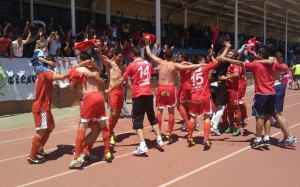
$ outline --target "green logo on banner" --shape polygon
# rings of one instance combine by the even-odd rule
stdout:
[[[7,84],[8,76],[6,72],[3,68],[1,64],[0,65],[0,90]],[[0,92],[1,97],[2,96],[4,96],[6,95]]]

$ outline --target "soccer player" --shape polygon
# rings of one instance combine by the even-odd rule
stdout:
[[[111,145],[115,145],[116,135],[115,137],[114,131],[113,131],[117,123],[120,116],[121,111],[122,111],[124,99],[124,90],[123,85],[121,85],[110,93],[109,94],[109,106],[110,110],[109,121],[109,128],[111,137],[110,138],[110,143]],[[102,54],[100,43],[98,43],[98,50],[100,61],[105,65],[109,81],[109,86],[112,86],[116,81],[122,77],[122,71],[120,66],[123,59],[123,55],[122,55],[121,51],[115,50],[114,53],[114,58],[111,60],[107,59],[109,58],[105,58]]]
[[[210,55],[213,61],[206,65],[202,65],[202,66],[196,69],[191,71],[190,85],[191,91],[191,96],[190,113],[191,117],[188,123],[188,137],[187,141],[190,147],[195,145],[193,137],[194,123],[198,115],[204,114],[204,124],[203,128],[204,132],[204,141],[203,139],[204,150],[209,150],[212,144],[209,140],[209,135],[211,127],[211,123],[210,119],[212,112],[212,104],[210,88],[209,82],[210,71],[218,66],[218,62],[212,57],[212,50]],[[204,57],[199,55],[199,59],[195,60],[191,63],[204,63],[205,61]],[[225,54],[229,50],[229,46],[226,45],[224,52]]]
[[[39,164],[44,162],[47,155],[44,151],[43,148],[48,140],[51,133],[55,127],[55,123],[51,112],[52,92],[53,85],[52,82],[54,80],[62,80],[68,77],[69,71],[61,75],[50,71],[47,72],[40,72],[37,77],[35,85],[35,89],[34,100],[32,107],[32,113],[34,118],[36,134],[34,136],[32,140],[32,145],[30,153],[27,159],[29,164]],[[36,156],[39,155],[40,157]]]
[[[148,148],[145,142],[144,135],[143,126],[144,116],[146,112],[149,121],[157,137],[156,139],[157,145],[159,148],[163,147],[163,142],[161,136],[159,127],[157,124],[158,122],[155,116],[153,105],[153,95],[151,81],[151,75],[153,72],[153,66],[148,61],[144,60],[140,57],[141,53],[140,48],[134,47],[132,51],[134,61],[128,65],[123,76],[119,79],[104,92],[108,94],[118,87],[122,85],[124,81],[131,77],[132,79],[133,101],[132,118],[133,124],[133,128],[136,132],[139,140],[139,145],[135,151],[133,151],[133,155],[140,155],[148,152]]]
[[[256,137],[251,145],[251,147],[255,149],[270,145],[269,136],[269,127],[265,126],[266,134],[262,140],[262,131],[265,122],[267,125],[268,117],[274,113],[275,92],[274,87],[274,75],[276,71],[284,69],[283,65],[278,63],[274,63],[274,59],[269,59],[269,52],[264,48],[260,48],[258,52],[257,58],[261,59],[271,65],[263,64],[257,61],[253,62],[246,63],[236,60],[225,57],[225,55],[219,57],[217,61],[226,61],[230,63],[236,64],[240,66],[244,66],[246,70],[252,71],[254,76],[255,94],[253,102],[252,115],[256,117]]]
[[[159,73],[159,79],[158,86],[156,94],[156,101],[157,113],[156,118],[158,119],[158,123],[161,130],[163,110],[167,106],[169,115],[168,120],[168,129],[165,137],[169,143],[172,143],[172,134],[175,122],[175,116],[174,118],[176,97],[175,92],[175,76],[178,70],[189,70],[194,69],[200,67],[200,65],[184,65],[173,62],[173,54],[172,50],[168,49],[164,52],[165,60],[159,58],[152,54],[149,45],[149,39],[145,37],[146,52],[149,57],[158,65]]]
[[[99,73],[95,68],[91,67],[78,67],[72,72],[70,76],[79,77],[83,77],[80,79],[74,78],[74,81],[71,81],[70,89],[76,90],[80,90],[83,95],[83,100],[81,104],[80,111],[80,123],[77,132],[75,144],[75,151],[74,156],[69,165],[70,169],[81,166],[85,159],[81,157],[83,150],[83,145],[85,138],[85,133],[89,123],[92,119],[96,119],[97,123],[101,129],[104,143],[104,153],[103,160],[111,161],[112,157],[110,152],[109,141],[110,134],[106,124],[106,119],[107,119],[103,97],[99,87],[105,85],[104,80],[100,78]],[[78,58],[79,62],[80,62],[90,59],[92,58],[86,53],[80,53]],[[85,79],[85,75],[87,75]]]

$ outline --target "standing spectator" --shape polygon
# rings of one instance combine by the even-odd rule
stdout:
[[[12,42],[12,47],[14,56],[19,58],[23,57],[23,45],[28,43],[31,36],[31,35],[30,31],[26,40],[22,40],[22,35],[19,35],[16,40]]]
[[[13,55],[12,52],[12,43],[11,39],[8,38],[8,34],[5,34],[3,38],[0,38],[0,57],[7,58],[9,57],[11,59]],[[9,47],[9,51],[8,53],[8,49]]]
[[[50,44],[49,52],[49,56],[55,57],[62,56],[60,49],[61,49],[60,37],[57,33],[57,30],[56,32],[52,32],[48,39]]]
[[[113,41],[117,41],[117,28],[115,24],[113,24],[111,28],[110,26],[111,36],[111,37]]]

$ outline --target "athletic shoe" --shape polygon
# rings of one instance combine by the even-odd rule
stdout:
[[[235,128],[232,134],[234,136],[238,136],[242,134],[242,129],[240,128]]]
[[[204,150],[209,150],[211,148],[212,144],[211,142],[207,140],[203,140]]]
[[[232,130],[231,126],[228,126],[224,132],[226,133],[230,133]]]
[[[44,163],[44,160],[41,158],[39,158],[36,156],[33,158],[32,159],[29,155],[27,159],[27,160],[29,164],[39,164]]]
[[[171,143],[173,142],[172,138],[170,134],[166,134],[165,137],[168,142]]]
[[[210,130],[212,134],[213,132],[216,136],[220,136],[221,134],[219,131],[219,129],[214,129],[212,126]]]
[[[251,148],[255,149],[262,148],[260,147],[264,146],[264,144],[263,140],[262,140],[258,142],[257,143],[256,138],[251,145]]]
[[[186,123],[184,123],[181,128],[181,131],[187,131],[188,129],[188,127]]]
[[[194,127],[194,129],[198,129],[199,127],[199,123],[197,122],[195,122]]]
[[[297,138],[293,135],[292,134],[290,138],[284,138],[282,141],[278,142],[278,146],[282,147],[291,146],[295,144],[296,142],[297,144]]]
[[[81,167],[84,162],[84,158],[80,157],[78,157],[75,161],[74,157],[69,164],[69,169],[77,168]]]
[[[110,145],[114,146],[115,144],[116,137],[113,133],[113,135],[111,135],[110,140]]]
[[[45,152],[43,151],[45,150],[39,150],[37,154],[43,158],[47,158],[48,156],[49,155]]]
[[[163,139],[156,139],[157,147],[158,148],[162,148],[164,145],[163,141],[161,140]]]
[[[83,153],[79,156],[85,159],[83,160],[96,160],[99,158],[97,156],[90,153],[85,154]]]
[[[194,146],[195,144],[195,143],[193,139],[194,138],[189,138],[188,137],[187,142],[189,145],[190,146]]]
[[[111,162],[112,158],[112,156],[110,152],[106,152],[108,153],[105,153],[102,159],[104,161]]]
[[[134,156],[135,155],[140,155],[148,152],[148,150],[147,146],[142,147],[138,146],[135,151],[132,152]]]
[[[263,140],[263,147],[265,147],[265,148],[270,146],[271,144],[270,140]]]

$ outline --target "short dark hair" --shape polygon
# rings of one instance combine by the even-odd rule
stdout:
[[[191,61],[193,64],[199,64],[199,61],[205,58],[204,57],[204,56],[197,54],[195,55],[193,55]]]
[[[275,55],[276,58],[282,58],[283,56],[281,52],[276,52]]]
[[[79,55],[80,59],[83,61],[90,59],[91,59],[91,55],[89,53],[85,52],[81,52]]]
[[[136,57],[140,57],[141,55],[141,51],[139,47],[134,47],[132,50],[133,56]]]
[[[182,58],[186,61],[190,60],[189,59],[189,55],[183,53],[181,54],[180,54]]]
[[[173,51],[171,49],[167,49],[164,54],[165,54],[166,61],[167,60],[168,60],[172,59],[173,55]]]
[[[260,57],[261,55],[263,59],[268,59],[269,57],[269,53],[266,48],[263,47],[259,49],[258,52],[260,55]]]
[[[230,49],[230,50],[233,54],[232,58],[235,59],[237,59],[239,55],[238,51],[233,49]]]

